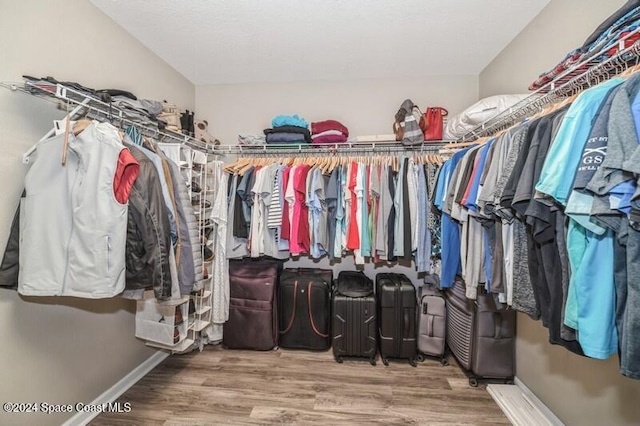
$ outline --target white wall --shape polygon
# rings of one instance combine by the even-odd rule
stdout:
[[[278,114],[299,114],[309,121],[317,121],[327,119],[337,119],[348,127],[351,135],[391,134],[395,114],[404,99],[410,98],[422,109],[428,106],[444,106],[452,114],[458,113],[478,99],[478,76],[436,76],[419,79],[383,79],[339,81],[326,81],[274,84],[261,84],[196,86],[196,110],[198,118],[208,119],[210,132],[221,140],[222,144],[237,144],[237,134],[262,134],[263,129],[271,126],[271,119]]]
[[[620,376],[617,357],[604,361],[589,359],[575,355],[560,347],[548,344],[548,331],[537,321],[533,321],[525,315],[518,315],[516,352],[517,358],[517,376],[562,420],[568,425],[628,425],[640,423],[640,382]],[[553,0],[480,75],[480,95],[485,96],[502,93],[523,93],[538,74],[549,69],[562,59],[567,52],[582,44],[585,38],[607,17],[621,6],[625,1],[573,0]]]
[[[14,291],[0,290],[0,338],[3,348],[0,352],[0,401],[64,403],[90,402],[155,352],[133,337],[135,303],[117,299],[95,301],[69,298],[47,298],[21,297]],[[22,73],[37,76],[53,76],[58,79],[76,81],[93,88],[123,88],[143,97],[170,100],[184,107],[192,108],[194,104],[194,86],[130,36],[86,0],[66,0],[62,2],[42,0],[17,1],[0,0],[0,81],[20,81]],[[48,102],[0,88],[0,244],[0,254],[4,251],[12,218],[23,187],[23,179],[27,169],[21,162],[21,154],[51,128],[51,119],[64,117],[64,113]],[[70,415],[7,414],[0,412],[0,424],[60,424]]]

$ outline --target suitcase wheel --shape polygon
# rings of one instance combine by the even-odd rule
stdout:
[[[441,365],[444,366],[448,366],[449,364],[448,359],[444,358],[443,357],[440,361]]]
[[[472,387],[478,387],[478,382],[477,378],[473,377],[470,377],[469,380],[469,385]]]
[[[336,362],[341,363],[343,363],[343,358],[341,357],[336,357]]]
[[[388,366],[389,364],[389,362],[387,358],[382,358],[382,361],[385,366]]]
[[[423,362],[425,361],[425,356],[422,354],[418,354],[417,359],[417,361],[422,363]]]
[[[375,358],[371,358],[370,361],[369,361],[372,366],[376,366],[376,362]]]
[[[411,360],[410,358],[409,363],[412,367],[417,367],[417,365],[416,360],[412,359]]]

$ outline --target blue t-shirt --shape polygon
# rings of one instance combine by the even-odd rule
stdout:
[[[369,193],[368,189],[369,183],[367,177],[367,171],[371,168],[364,164],[359,164],[362,169],[362,178],[360,185],[363,190],[361,214],[361,225],[360,229],[361,239],[361,255],[365,257],[371,256],[372,251],[369,230],[369,211],[368,207]]]
[[[608,230],[602,235],[597,235],[586,229],[570,218],[567,235],[567,247],[571,270],[567,301],[565,307],[565,315],[564,324],[578,331],[578,340],[586,356],[598,359],[607,359],[618,351],[618,337],[616,325],[616,298],[614,278],[614,239],[612,231]]]
[[[454,282],[456,274],[460,273],[461,268],[460,249],[460,227],[458,222],[454,221],[449,214],[442,212],[441,234],[441,242],[442,246],[441,257],[441,288],[448,288],[452,286]],[[437,208],[442,211],[445,197],[455,167],[462,158],[472,147],[469,147],[456,153],[444,164],[437,183],[436,190],[436,199],[435,203]]]

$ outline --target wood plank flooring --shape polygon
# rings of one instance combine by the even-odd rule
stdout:
[[[203,352],[171,356],[123,395],[118,402],[131,402],[132,412],[123,414],[101,414],[91,425],[128,425],[137,424],[180,425],[227,425],[310,424],[348,425],[363,424],[406,425],[433,425],[456,424],[481,425],[509,424],[508,420],[482,385],[478,388],[469,388],[467,379],[451,358],[452,365],[445,367],[435,360],[427,360],[414,369],[405,361],[392,361],[387,368],[380,361],[374,368],[366,361],[345,360],[344,364],[335,363],[331,351],[319,353],[281,349],[269,352],[235,351],[209,346]]]

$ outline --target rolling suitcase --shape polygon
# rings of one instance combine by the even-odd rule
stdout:
[[[376,276],[376,291],[380,353],[383,363],[388,366],[388,358],[407,358],[411,365],[415,367],[417,354],[416,341],[416,292],[412,282],[403,274],[381,273]]]
[[[230,349],[243,349],[270,350],[278,345],[276,291],[281,262],[269,260],[230,260],[229,265],[230,299],[229,320],[223,325],[223,345]]]
[[[440,293],[437,288],[430,284],[426,284],[418,289],[418,338],[417,342],[418,356],[418,361],[423,362],[426,356],[438,357],[443,365],[449,365],[445,356],[446,322],[446,306],[444,298]]]
[[[376,364],[377,345],[376,302],[373,289],[373,281],[361,272],[349,271],[344,271],[339,274],[335,287],[332,300],[332,337],[333,353],[337,362],[342,363],[344,357],[367,357],[372,366]]]
[[[286,269],[281,273],[278,292],[279,330],[279,345],[284,348],[290,348],[320,350],[326,350],[331,346],[330,323],[330,311],[332,276],[332,271],[328,270],[304,268]]]
[[[474,387],[478,385],[478,379],[501,379],[507,382],[511,382],[515,373],[515,311],[496,303],[494,294],[478,293],[476,302],[465,297],[465,285],[462,281],[457,279],[452,288],[445,293],[445,297],[447,305],[447,343],[451,351],[469,377],[469,384]]]

